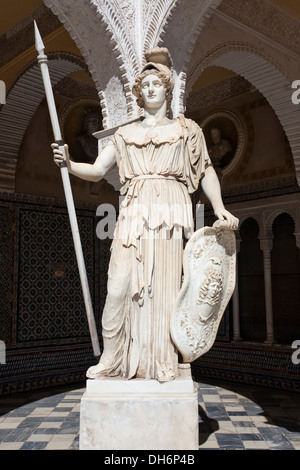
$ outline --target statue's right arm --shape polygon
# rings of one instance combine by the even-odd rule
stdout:
[[[65,156],[59,148],[57,144],[52,144],[51,146],[53,150],[54,160],[59,167],[63,161],[66,161],[69,172],[70,173],[80,178],[88,181],[97,182],[102,179],[109,170],[115,165],[116,161],[116,155],[115,148],[113,144],[108,144],[101,152],[93,164],[83,163],[79,162],[75,162],[70,159],[67,145],[64,146],[65,150]]]

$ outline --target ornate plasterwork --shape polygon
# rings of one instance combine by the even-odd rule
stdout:
[[[135,48],[135,26],[134,28],[135,12],[132,3],[114,0],[110,1],[106,0],[90,0],[89,5],[92,9],[97,17],[105,23],[107,33],[109,37],[121,71],[122,80],[124,85],[124,89],[128,105],[130,90],[130,86],[133,82],[133,78],[139,69],[138,60]]]
[[[228,204],[236,202],[242,202],[247,204],[251,201],[262,198],[280,196],[284,194],[292,194],[297,193],[299,189],[296,178],[292,176],[278,176],[274,178],[263,179],[260,181],[249,182],[247,181],[233,187],[222,189],[223,199]]]
[[[289,49],[294,51],[300,54],[300,25],[299,20],[290,16],[277,6],[268,1],[254,0],[243,0],[243,4],[242,9],[240,0],[229,0],[221,2],[219,9],[221,12],[248,26],[254,30],[273,40],[275,42],[284,45]]]
[[[144,61],[144,53],[148,48],[156,46],[160,40],[172,10],[176,7],[178,0],[89,0],[92,8],[94,8],[97,15],[101,15],[107,26],[107,30],[120,54],[118,59],[124,66],[125,75],[126,73],[130,79],[130,73],[134,76],[138,73]]]
[[[259,231],[259,237],[261,240],[271,238],[273,237],[273,230],[272,230],[275,219],[281,214],[286,213],[290,215],[294,221],[295,225],[295,235],[300,233],[300,206],[299,202],[300,194],[296,193],[297,194],[284,195],[276,197],[267,197],[263,199],[248,201],[246,205],[228,205],[228,208],[240,219],[239,228],[236,233],[238,239],[242,238],[240,234],[243,223],[250,218],[254,219],[257,223]]]
[[[117,119],[114,112],[109,107],[109,102],[116,89],[116,78],[119,82],[117,93],[119,97],[118,103],[122,102],[122,112],[118,112],[118,124],[134,119],[140,115],[140,111],[131,92],[133,82],[143,63],[145,50],[154,46],[170,43],[171,47],[171,54],[176,60],[176,67],[174,67],[175,85],[173,104],[173,112],[175,116],[184,111],[184,94],[186,73],[190,56],[198,34],[212,12],[219,4],[221,0],[87,0],[82,3],[65,0],[44,0],[46,4],[65,26],[81,51],[86,61],[99,93],[104,119],[103,124],[105,129],[113,127]]]
[[[264,215],[264,225],[265,233],[267,237],[273,237],[273,226],[275,221],[278,216],[282,214],[286,214],[290,215],[294,222],[295,230],[296,234],[300,232],[300,222],[299,203],[291,203],[283,207],[279,207],[267,210]]]
[[[86,97],[98,99],[98,95],[96,90],[93,86],[88,83],[83,82],[74,78],[66,77],[59,82],[58,82],[56,86],[54,87],[54,91],[66,97],[73,99],[77,98]]]
[[[119,93],[122,97],[121,106],[123,106],[122,122],[127,121],[127,107],[121,75],[122,74],[116,56],[116,52],[101,15],[96,15],[94,10],[88,1],[82,2],[74,2],[71,0],[44,0],[44,2],[59,19],[63,24],[76,44],[84,58],[90,73],[93,79],[100,98],[104,118],[103,123],[103,127],[111,127],[110,120],[107,109],[107,103],[109,99],[110,92],[109,87],[109,81],[111,77],[117,77],[119,85]]]
[[[127,111],[128,111],[126,99],[124,93],[123,86],[120,79],[116,76],[112,76],[107,84],[106,90],[99,93],[100,100],[100,104],[102,109],[103,121],[103,128],[107,127],[112,128],[125,122],[126,122]]]
[[[281,69],[281,66],[276,59],[265,53],[263,49],[250,44],[239,42],[227,42],[219,45],[210,51],[206,52],[204,56],[197,60],[196,64],[190,72],[189,79],[188,90],[190,90],[193,84],[205,68],[212,65],[226,68],[240,75],[257,88],[268,101],[277,115],[287,136],[293,154],[298,184],[300,184],[300,152],[297,129],[300,127],[300,117],[298,107],[292,103],[291,96],[291,84]]]
[[[223,101],[230,99],[237,96],[254,90],[255,88],[246,80],[241,77],[233,77],[223,81],[201,89],[196,92],[190,94],[187,103],[187,112],[191,113],[197,110],[202,109],[206,107],[218,104]]]
[[[95,11],[96,15],[102,18],[106,25],[108,34],[111,38],[121,71],[125,94],[130,118],[138,116],[139,111],[135,105],[131,92],[132,87],[135,77],[139,72],[145,61],[144,54],[146,50],[157,45],[160,41],[172,11],[180,0],[89,0],[90,5]]]
[[[103,124],[104,128],[112,128],[116,123],[121,124],[140,115],[140,111],[131,92],[133,82],[143,63],[143,56],[145,49],[157,45],[164,30],[170,13],[177,4],[177,0],[88,0],[80,4],[69,0],[60,1],[56,0],[45,0],[46,5],[55,13],[67,29],[79,48],[86,61],[97,88],[99,95],[104,119]],[[118,102],[118,109],[113,107]]]
[[[239,53],[241,58],[248,58],[249,73],[254,68],[254,64],[251,64],[251,57],[253,56],[259,58],[268,65],[272,66],[278,70],[283,76],[285,71],[283,67],[278,60],[269,54],[261,47],[256,46],[253,44],[241,41],[227,41],[219,44],[212,49],[208,50],[205,54],[200,57],[195,58],[193,65],[190,64],[186,91],[188,96],[194,83],[205,69],[211,65],[215,65],[219,58],[230,55],[233,56],[233,53]],[[234,71],[238,68],[236,66],[235,70],[229,68],[229,62],[226,67]],[[236,62],[239,58],[238,56]]]
[[[202,29],[210,17],[220,4],[222,0],[181,0],[178,4],[170,21],[164,37],[164,44],[169,50],[173,59],[174,64],[175,86],[173,104],[173,111],[174,117],[185,112],[186,84],[188,70],[193,50]]]
[[[32,47],[33,41],[33,22],[35,19],[39,26],[42,36],[44,37],[61,27],[61,24],[56,16],[43,4],[42,4],[36,8],[9,30],[0,36],[0,48],[1,52],[0,59],[0,65],[1,67],[13,60],[20,54],[24,52],[29,48]]]

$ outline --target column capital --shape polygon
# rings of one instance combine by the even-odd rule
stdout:
[[[260,247],[264,252],[271,251],[273,247],[273,237],[269,236],[262,236],[264,237],[259,237],[260,243]]]

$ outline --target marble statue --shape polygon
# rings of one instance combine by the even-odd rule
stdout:
[[[168,115],[171,103],[173,86],[171,59],[167,48],[154,48],[146,53],[146,64],[134,83],[133,92],[140,107],[144,108],[144,116],[139,121],[119,127],[93,164],[73,162],[68,155],[64,158],[57,146],[53,144],[54,160],[59,166],[66,157],[69,172],[85,180],[97,182],[117,163],[122,186],[121,192],[125,197],[121,205],[112,245],[108,275],[107,296],[102,319],[102,332],[104,348],[98,364],[89,368],[87,372],[87,378],[112,377],[155,379],[160,382],[170,381],[178,376],[178,350],[171,334],[171,323],[176,300],[181,288],[184,244],[184,235],[188,238],[193,234],[193,218],[190,194],[196,191],[200,182],[218,220],[226,223],[227,228],[233,230],[238,227],[238,219],[225,209],[222,199],[219,181],[210,159],[202,131],[195,122],[182,116],[172,119]],[[205,294],[198,292],[195,302],[203,302],[202,295],[217,303],[218,291],[224,288],[219,276],[215,276],[216,291]]]

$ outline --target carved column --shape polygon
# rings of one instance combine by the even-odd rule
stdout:
[[[296,239],[296,245],[300,250],[300,232],[295,232],[294,235]]]
[[[273,241],[271,237],[267,237],[265,238],[260,238],[260,246],[263,252],[264,264],[264,273],[265,295],[266,319],[266,323],[267,337],[265,343],[272,344],[276,341],[274,340],[273,317],[272,289],[271,264],[271,251],[273,247]]]
[[[238,237],[236,240],[236,283],[235,288],[232,299],[233,301],[233,340],[236,341],[241,341],[242,339],[240,335],[240,321],[239,300],[239,279],[238,258],[238,254],[240,250],[240,240]]]

